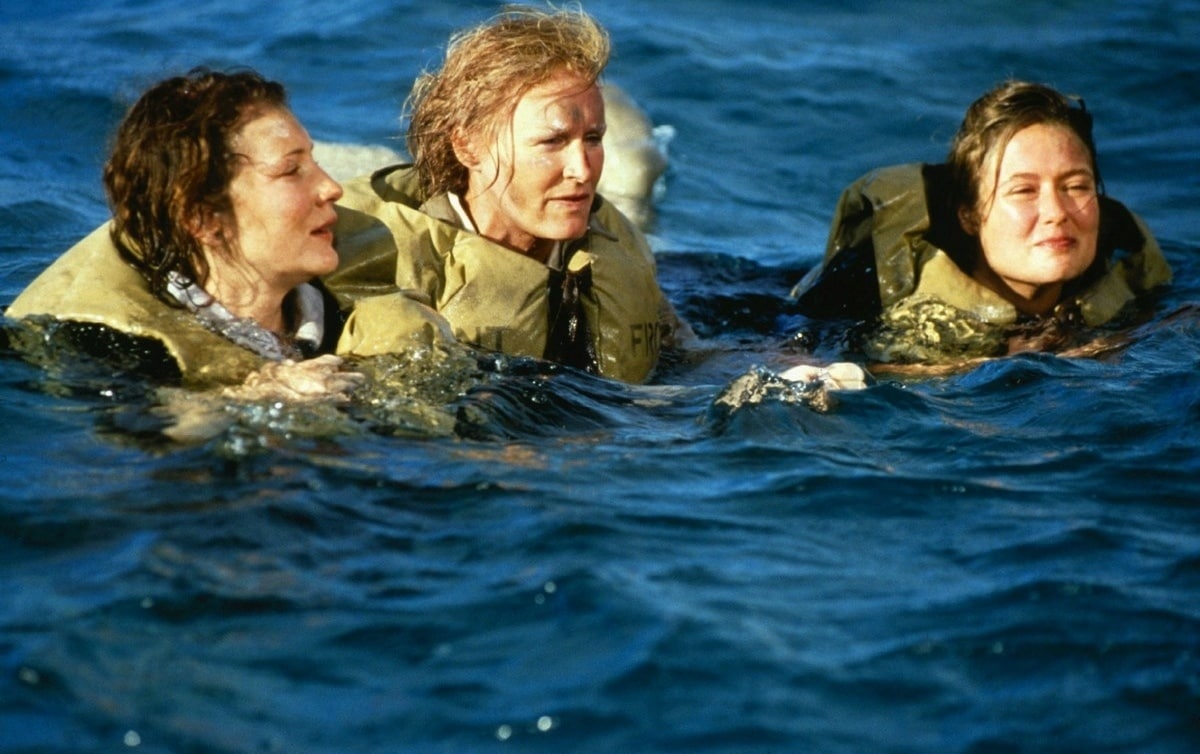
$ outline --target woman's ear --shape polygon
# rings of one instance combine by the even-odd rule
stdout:
[[[960,225],[966,234],[972,236],[978,236],[979,232],[979,224],[974,211],[964,206],[958,208],[957,214]]]
[[[451,144],[456,158],[460,164],[469,169],[476,167],[480,163],[474,144],[474,139],[466,133],[460,128],[456,128],[451,137]]]
[[[221,214],[209,208],[198,208],[186,222],[185,226],[188,232],[199,242],[202,247],[216,248],[225,246],[225,225]]]

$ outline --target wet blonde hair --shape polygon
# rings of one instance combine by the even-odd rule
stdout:
[[[610,57],[611,45],[606,31],[580,8],[543,10],[524,6],[507,6],[492,20],[452,35],[441,70],[422,73],[416,81],[404,109],[410,114],[406,141],[426,197],[449,192],[466,193],[469,172],[455,155],[454,140],[478,135],[495,144],[503,125],[510,120],[522,95],[564,69],[587,83],[597,83]]]
[[[971,104],[953,141],[948,158],[952,182],[951,199],[955,215],[964,219],[964,225],[974,226],[973,236],[977,232],[982,216],[984,194],[981,190],[988,178],[985,173],[992,155],[1002,155],[1013,137],[1027,127],[1040,124],[1060,125],[1075,133],[1087,149],[1098,192],[1102,191],[1095,146],[1092,134],[1092,119],[1081,99],[1069,97],[1046,85],[1009,79],[987,92]],[[992,176],[991,186],[998,177],[999,159],[995,163],[996,176]]]

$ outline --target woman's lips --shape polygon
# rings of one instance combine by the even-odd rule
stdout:
[[[1059,236],[1038,241],[1037,245],[1056,251],[1068,251],[1074,248],[1078,244],[1075,238],[1063,236]]]
[[[335,218],[317,227],[311,234],[328,240],[332,240],[334,234],[333,229],[336,223],[336,216]]]
[[[567,204],[575,207],[590,206],[592,199],[592,194],[577,194],[573,195],[556,197],[551,198],[551,201]]]

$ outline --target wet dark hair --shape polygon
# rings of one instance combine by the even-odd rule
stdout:
[[[1092,130],[1092,117],[1080,98],[1066,96],[1046,85],[1010,79],[993,88],[971,104],[953,141],[947,160],[950,170],[952,211],[956,214],[961,210],[977,229],[981,219],[981,188],[985,181],[984,172],[992,155],[1002,154],[1013,137],[1027,127],[1039,124],[1054,124],[1066,127],[1078,136],[1088,151],[1098,193],[1103,193]]]
[[[233,176],[229,140],[258,109],[287,108],[285,87],[248,69],[225,73],[197,67],[185,75],[165,79],[144,92],[120,123],[102,176],[113,217],[112,239],[121,252],[145,277],[153,294],[171,305],[178,303],[167,292],[168,276],[173,270],[203,285],[209,272],[195,232],[214,213],[230,209],[228,189]]]

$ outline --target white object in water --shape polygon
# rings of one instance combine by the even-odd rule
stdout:
[[[834,362],[824,367],[806,364],[792,367],[779,374],[780,379],[806,384],[820,382],[827,390],[860,390],[867,387],[867,374],[861,367],[851,362]]]
[[[667,146],[674,135],[674,129],[668,125],[654,127],[650,119],[626,92],[613,84],[603,84],[602,91],[605,101],[607,131],[604,139],[605,163],[598,189],[600,194],[612,202],[641,229],[645,230],[652,224],[654,217],[653,203],[663,189],[661,179],[667,167]]]

